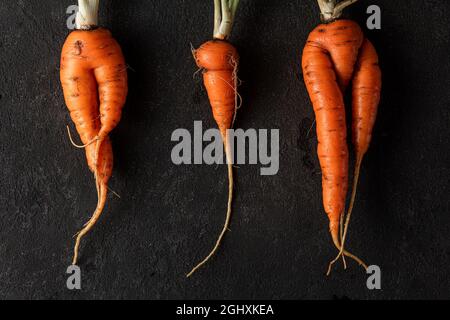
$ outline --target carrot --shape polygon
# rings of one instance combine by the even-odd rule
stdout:
[[[232,153],[230,148],[229,137],[227,130],[231,128],[233,124],[238,103],[237,84],[237,72],[239,60],[239,56],[236,49],[226,40],[230,35],[233,22],[239,0],[215,0],[215,16],[214,39],[203,44],[197,50],[193,50],[193,55],[197,65],[203,72],[203,79],[212,110],[213,116],[221,134],[224,145],[228,169],[228,181],[229,179],[227,210],[225,222],[221,232],[212,251],[197,265],[186,275],[189,277],[202,266],[216,253],[227,230],[230,222],[232,206],[233,188],[233,182]]]
[[[79,146],[85,149],[89,169],[93,172],[95,178],[98,196],[97,207],[91,219],[77,235],[74,253],[73,264],[77,263],[79,246],[82,237],[88,233],[101,215],[106,201],[108,181],[112,174],[113,160],[112,146],[108,135],[120,121],[121,113],[127,94],[127,75],[125,62],[120,47],[107,29],[97,27],[98,5],[99,0],[79,0],[79,11],[76,18],[77,29],[69,34],[62,49],[60,75],[65,101],[83,145]]]
[[[338,3],[334,0],[318,0],[324,23],[316,27],[310,34],[303,52],[302,63],[304,79],[316,116],[318,142],[318,156],[322,171],[322,181],[323,203],[325,211],[328,215],[330,232],[334,244],[339,251],[339,255],[330,264],[327,275],[330,273],[332,264],[341,256],[348,256],[367,268],[364,262],[344,249],[344,243],[348,222],[343,229],[345,204],[348,187],[348,159],[347,132],[345,110],[343,95],[349,83],[353,80],[353,96],[354,104],[353,121],[358,121],[361,108],[367,109],[368,98],[362,97],[370,92],[365,86],[376,82],[377,75],[371,72],[372,68],[367,65],[374,66],[373,56],[361,30],[357,23],[349,20],[339,20],[342,10],[358,0],[346,0]],[[368,128],[362,129],[357,125],[358,136],[357,140],[368,140],[362,137],[363,133],[369,133]],[[365,118],[364,123],[374,123]],[[359,66],[355,74],[355,65]]]
[[[369,40],[365,39],[361,48],[353,79],[352,90],[352,139],[354,147],[356,160],[355,163],[352,191],[343,234],[342,236],[341,253],[344,247],[349,223],[354,205],[362,160],[368,149],[372,136],[372,131],[376,120],[378,105],[380,100],[381,84],[381,71],[379,67],[378,56],[374,47]]]

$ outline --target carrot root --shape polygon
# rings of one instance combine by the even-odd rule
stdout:
[[[359,181],[359,177],[362,160],[362,156],[358,157],[355,165],[355,169],[353,181],[352,192],[349,207],[346,218],[342,240],[342,247],[344,247],[349,224],[354,205],[356,197],[358,181]]]
[[[344,230],[344,214],[341,214],[340,218],[339,233],[340,231],[339,238],[342,243],[343,232]],[[347,265],[346,263],[345,256],[343,255],[341,255],[342,257],[344,268],[344,270],[347,269]]]
[[[353,181],[352,192],[349,207],[345,221],[344,229],[343,234],[341,232],[341,242],[339,254],[337,256],[334,260],[330,262],[328,273],[331,271],[332,266],[339,258],[341,255],[343,257],[345,242],[349,224],[355,201],[356,197],[357,185],[358,185],[360,169],[361,168],[362,156],[358,156],[355,166],[355,171]],[[341,215],[341,224],[343,220],[344,215]],[[342,232],[342,223],[340,228]]]
[[[340,232],[340,237],[341,239],[340,244],[336,236],[333,236],[333,241],[336,247],[339,251],[338,255],[330,262],[327,273],[327,277],[331,272],[332,266],[337,262],[340,257],[348,256],[357,262],[361,265],[367,270],[367,265],[359,258],[348,252],[344,249],[346,237],[350,220],[356,197],[356,192],[359,179],[360,168],[361,166],[362,158],[360,155],[357,159],[355,166],[355,171],[353,181],[352,192],[349,207],[345,221],[343,233],[342,232],[342,223],[344,219],[344,214],[341,215]],[[346,269],[345,259],[344,261],[344,269]]]
[[[186,277],[190,277],[200,268],[210,260],[212,256],[216,253],[220,245],[225,234],[229,229],[229,223],[230,225],[232,207],[233,191],[234,187],[233,184],[233,165],[231,160],[230,162],[230,154],[228,141],[227,139],[226,156],[228,163],[228,181],[229,179],[228,197],[227,210],[225,222],[222,230],[218,238],[214,247],[210,253],[198,264],[188,273]]]
[[[236,119],[237,111],[242,105],[242,98],[237,89],[240,84],[240,81],[237,74],[238,70],[238,62],[232,55],[230,58],[230,63],[233,67],[233,78],[234,82],[233,85],[233,89],[235,92],[235,108],[232,123],[232,128],[234,125],[234,123]]]
[[[81,149],[85,148],[95,142],[98,138],[99,137],[95,137],[86,143],[87,144],[80,145],[74,142],[74,141],[71,134],[69,126],[65,126],[67,127],[67,131],[68,133],[69,139],[72,145],[77,148]]]
[[[336,247],[339,251],[339,253],[335,259],[329,263],[328,269],[327,271],[327,275],[328,277],[331,273],[332,267],[334,263],[338,261],[341,256],[346,256],[350,258],[356,262],[360,265],[366,270],[368,269],[368,268],[367,264],[358,257],[347,251],[340,245],[337,233],[332,233],[333,242]]]
[[[98,191],[99,195],[97,206],[95,211],[90,220],[84,225],[83,229],[78,232],[76,236],[76,240],[74,248],[74,255],[72,265],[76,265],[78,260],[78,256],[80,243],[82,238],[89,232],[98,220],[102,212],[105,205],[107,193],[107,188],[105,184],[101,184]]]

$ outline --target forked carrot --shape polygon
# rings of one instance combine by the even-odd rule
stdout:
[[[88,165],[95,178],[98,196],[97,207],[92,217],[77,235],[74,251],[73,264],[77,264],[79,247],[82,237],[88,233],[95,224],[102,212],[106,201],[108,181],[112,174],[113,160],[112,146],[108,135],[120,121],[122,109],[127,95],[127,75],[125,61],[120,47],[107,29],[97,27],[99,0],[79,0],[79,11],[76,18],[77,29],[70,33],[63,46],[61,57],[60,75],[65,101],[83,145],[79,146],[85,148]]]
[[[365,263],[344,249],[344,243],[348,228],[349,214],[343,228],[345,204],[348,187],[348,158],[347,133],[345,110],[343,95],[350,82],[353,80],[353,123],[358,122],[353,128],[358,132],[358,140],[368,140],[363,138],[364,132],[370,133],[375,116],[360,121],[361,109],[367,109],[369,100],[373,101],[371,108],[378,103],[376,97],[372,99],[364,98],[364,95],[378,91],[378,99],[380,86],[376,85],[379,75],[376,70],[370,43],[366,40],[358,24],[349,20],[339,20],[343,9],[358,0],[347,0],[339,2],[332,0],[318,0],[321,11],[323,23],[316,27],[310,34],[303,52],[302,61],[302,67],[306,86],[313,105],[316,118],[318,142],[318,154],[322,172],[323,205],[330,222],[330,231],[334,245],[339,251],[338,257],[330,263],[327,275],[330,273],[332,264],[342,256],[350,257],[366,268]],[[373,85],[372,89],[364,88]],[[369,130],[366,125],[372,124]],[[363,123],[365,129],[360,129]],[[355,74],[355,65],[357,69]]]

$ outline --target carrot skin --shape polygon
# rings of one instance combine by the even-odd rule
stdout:
[[[90,169],[93,173],[97,173],[98,184],[99,183],[107,184],[112,174],[113,166],[113,154],[112,145],[109,137],[105,137],[100,145],[99,156],[97,161],[96,156],[96,144],[92,144],[86,147],[85,150],[87,161]]]
[[[380,99],[381,87],[382,80],[381,77],[381,72],[376,51],[370,41],[366,39],[363,44],[360,51],[359,59],[357,64],[353,81],[352,92],[352,139],[356,154],[356,158],[362,158],[367,151],[372,137],[372,131],[376,120],[378,107]]]
[[[214,118],[221,133],[222,137],[225,143],[226,130],[231,128],[235,110],[235,93],[230,84],[234,82],[231,72],[227,70],[219,70],[217,71],[206,71],[203,75],[204,84],[207,91]]]
[[[338,20],[330,23],[318,25],[309,35],[306,46],[315,46],[323,49],[329,54],[341,91],[344,92],[352,78],[355,64],[358,57],[358,53],[364,38],[362,31],[358,24],[356,22],[349,20]]]
[[[214,118],[222,135],[225,144],[226,129],[231,128],[235,112],[236,104],[236,76],[235,72],[239,62],[239,56],[236,49],[229,42],[221,40],[212,40],[203,44],[200,48],[195,51],[195,56],[197,65],[204,70],[203,75],[204,84],[208,95]]]
[[[195,50],[195,58],[197,66],[198,66],[206,71],[223,70],[228,70],[232,71],[236,65],[239,61],[239,56],[235,47],[227,41],[214,39],[216,40],[211,40],[204,43],[199,48]]]
[[[103,28],[86,31],[77,30],[70,33],[65,42],[62,50],[60,74],[66,103],[83,143],[87,143],[97,136],[103,139],[116,127],[121,118],[122,111],[128,91],[126,65],[121,49],[119,45],[108,30]],[[98,124],[92,120],[97,117],[101,120]]]

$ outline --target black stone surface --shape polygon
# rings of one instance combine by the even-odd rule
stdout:
[[[71,147],[64,127],[71,122],[65,106],[59,81],[59,61],[61,47],[68,33],[66,9],[74,0],[17,1],[0,2],[0,298],[42,299],[46,298],[241,299],[329,299],[346,297],[356,299],[450,298],[450,216],[449,212],[450,172],[450,100],[449,79],[450,2],[443,0],[360,1],[346,11],[346,15],[358,21],[377,48],[383,73],[383,92],[373,142],[364,162],[348,243],[353,252],[382,268],[382,291],[369,291],[366,287],[366,274],[354,262],[346,272],[339,264],[329,278],[325,276],[327,264],[335,255],[328,231],[328,223],[322,207],[320,170],[315,152],[316,142],[315,134],[306,135],[313,119],[312,108],[303,83],[300,66],[301,51],[308,34],[320,20],[316,1],[242,0],[231,40],[240,51],[243,105],[238,114],[236,128],[280,128],[280,170],[276,176],[259,176],[259,166],[243,165],[236,169],[234,212],[231,228],[217,256],[190,280],[185,278],[186,272],[210,250],[222,226],[226,209],[227,176],[225,166],[189,165],[177,166],[171,163],[171,134],[177,127],[193,129],[193,120],[203,120],[205,128],[214,126],[206,95],[199,78],[192,80],[196,67],[191,56],[190,45],[198,46],[211,37],[213,20],[212,1],[181,0],[127,1],[102,1],[100,22],[111,30],[121,45],[129,65],[129,94],[122,121],[112,135],[116,166],[109,186],[121,195],[121,200],[111,195],[102,218],[91,234],[85,238],[81,250],[82,290],[73,292],[66,289],[66,269],[71,260],[74,234],[90,216],[96,203],[95,187],[82,151]],[[382,29],[371,31],[365,29],[366,7],[377,3],[382,9]]]

